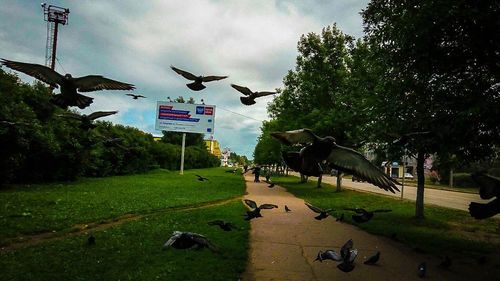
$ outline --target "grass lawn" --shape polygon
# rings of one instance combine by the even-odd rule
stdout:
[[[195,205],[200,203],[240,196],[244,193],[245,187],[244,182],[241,176],[227,173],[221,167],[212,169],[188,170],[181,177],[177,171],[156,170],[145,174],[109,177],[103,178],[87,178],[69,183],[56,183],[37,185],[25,185],[11,186],[7,189],[0,191],[0,246],[4,246],[19,239],[20,236],[46,232],[68,232],[76,224],[85,224],[113,219],[126,214],[144,214],[181,206]],[[209,181],[200,182],[196,179],[195,173],[207,177]]]
[[[274,177],[273,182],[285,187],[293,194],[319,207],[326,208],[332,208],[336,210],[335,215],[345,214],[345,221],[356,225],[360,228],[370,233],[391,237],[394,233],[398,240],[413,247],[417,247],[427,252],[440,255],[451,252],[479,255],[498,251],[500,244],[500,221],[496,219],[476,220],[470,216],[467,212],[463,211],[431,206],[425,206],[425,213],[426,219],[421,221],[414,219],[415,203],[411,201],[404,201],[383,196],[347,190],[338,193],[334,192],[334,186],[323,183],[320,189],[316,188],[316,182],[311,181],[302,185],[297,177]],[[344,208],[364,208],[368,210],[379,209],[392,209],[392,212],[375,214],[374,218],[366,223],[358,224],[352,221],[350,211],[343,211]]]

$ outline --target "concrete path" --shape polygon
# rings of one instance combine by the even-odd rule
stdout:
[[[354,226],[337,222],[332,217],[319,221],[314,219],[315,214],[304,205],[304,201],[294,196],[281,187],[268,188],[266,183],[253,183],[251,175],[246,176],[248,194],[244,197],[256,201],[258,205],[266,203],[272,203],[278,205],[279,209],[262,210],[263,217],[251,220],[250,245],[250,252],[247,268],[241,279],[245,281],[258,280],[295,280],[299,281],[314,280],[382,280],[386,281],[395,280],[421,280],[417,275],[417,266],[423,261],[427,262],[428,274],[425,280],[481,280],[481,278],[490,278],[484,280],[494,280],[498,275],[498,271],[484,270],[471,260],[453,261],[456,265],[450,270],[444,270],[437,267],[441,259],[417,252],[399,243],[386,238],[368,234]],[[359,254],[355,262],[355,269],[349,273],[345,273],[336,268],[336,263],[332,261],[314,262],[319,250],[333,249],[339,252],[340,247],[349,239],[354,239],[354,248],[358,249]],[[363,261],[377,251],[381,251],[381,258],[377,266],[364,265]],[[293,211],[289,213],[284,212],[285,203]]]

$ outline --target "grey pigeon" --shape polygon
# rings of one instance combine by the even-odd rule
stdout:
[[[208,182],[208,178],[201,176],[196,174],[195,176],[196,176],[198,181],[203,181],[207,180]]]
[[[127,96],[131,96],[132,98],[136,100],[136,99],[141,98],[146,98],[146,97],[142,95],[130,94],[126,94]]]
[[[2,59],[1,63],[10,68],[24,73],[40,80],[48,84],[54,88],[58,88],[60,86],[61,93],[54,96],[51,101],[55,104],[63,108],[67,108],[69,106],[77,106],[82,109],[86,108],[93,102],[93,98],[88,97],[80,94],[77,92],[89,92],[101,90],[131,90],[135,89],[134,85],[113,80],[97,75],[91,75],[75,78],[74,79],[70,73],[63,76],[50,68],[42,65],[18,62]]]
[[[314,260],[322,262],[324,260],[328,259],[333,260],[339,262],[343,260],[341,256],[338,253],[333,250],[328,250],[324,251],[319,251],[316,259]]]
[[[417,273],[418,277],[423,278],[425,277],[426,273],[426,262],[421,262],[423,263],[419,264]]]
[[[249,89],[249,88],[233,84],[231,84],[232,87],[241,93],[245,95],[246,96],[240,97],[240,101],[245,105],[252,105],[256,103],[255,100],[256,98],[271,95],[276,94],[276,92],[262,91],[264,92],[254,92]]]
[[[306,202],[305,203],[306,207],[307,206],[313,211],[319,214],[318,216],[314,217],[317,220],[321,220],[326,218],[329,216],[329,212],[333,211],[333,209],[322,209],[318,207],[316,207]]]
[[[82,129],[87,130],[92,129],[96,127],[93,123],[94,120],[103,117],[116,114],[119,111],[98,111],[92,113],[88,115],[82,114],[84,115],[80,115],[76,113],[71,112],[67,112],[62,114],[57,115],[65,118],[77,120],[81,122],[80,127]]]
[[[287,145],[308,144],[301,149],[298,155],[291,156],[287,154],[287,158],[291,158],[294,167],[289,167],[305,175],[312,176],[318,176],[322,174],[323,170],[320,164],[324,161],[331,167],[337,170],[354,175],[367,181],[387,191],[394,193],[399,190],[396,185],[401,184],[384,173],[377,167],[367,160],[363,155],[356,151],[336,144],[335,139],[330,136],[322,138],[316,135],[310,129],[300,129],[298,130],[283,132],[274,132],[270,135]],[[287,165],[289,163],[284,159]]]
[[[346,208],[343,210],[348,210],[356,212],[356,214],[353,214],[352,217],[353,220],[358,223],[362,223],[367,222],[373,218],[374,214],[374,213],[383,212],[390,212],[393,210],[387,209],[380,209],[372,211],[368,211],[362,208]]]
[[[191,73],[177,68],[171,65],[171,69],[175,71],[178,74],[189,80],[195,81],[194,82],[187,84],[186,83],[187,87],[194,91],[198,91],[202,90],[206,88],[202,83],[205,82],[220,80],[227,78],[229,76],[197,76]]]
[[[496,198],[488,203],[484,204],[473,202],[470,203],[469,208],[469,212],[471,216],[477,219],[483,219],[488,218],[500,213],[500,179],[490,175],[481,173],[475,173],[470,176],[479,186],[479,194],[482,199],[490,199],[496,196]]]
[[[190,232],[186,232],[174,231],[171,237],[165,243],[162,248],[165,250],[171,247],[178,249],[186,249],[194,247],[199,248],[209,248],[213,252],[218,252],[217,247],[208,240],[205,236],[195,233]]]
[[[218,225],[222,230],[226,231],[230,231],[236,227],[232,224],[233,223],[222,221],[224,220],[216,220],[208,222],[209,225]]]
[[[256,202],[252,200],[246,199],[244,201],[246,205],[247,205],[254,210],[248,211],[246,213],[245,220],[250,220],[254,218],[262,217],[261,212],[262,209],[269,209],[278,208],[278,206],[273,204],[263,204],[259,206],[257,206]]]
[[[380,253],[381,255],[380,251],[377,251],[376,254],[375,254],[369,258],[363,263],[367,265],[372,265],[376,264],[379,261],[380,257]]]

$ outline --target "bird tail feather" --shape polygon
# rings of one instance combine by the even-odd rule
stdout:
[[[188,88],[189,88],[194,91],[198,91],[202,90],[206,88],[206,86],[205,86],[201,83],[197,82],[193,82],[193,83],[186,84]]]

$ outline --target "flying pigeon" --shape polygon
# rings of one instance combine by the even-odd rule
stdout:
[[[479,186],[479,194],[482,199],[490,199],[496,196],[496,198],[488,203],[484,204],[473,202],[470,203],[469,208],[469,212],[471,216],[477,219],[483,219],[488,218],[500,213],[500,178],[494,177],[490,175],[481,173],[475,173],[470,176]]]
[[[207,87],[202,84],[204,82],[209,82],[213,81],[220,80],[227,78],[229,76],[196,76],[193,74],[183,70],[177,68],[171,65],[171,69],[175,71],[178,74],[189,80],[195,81],[194,82],[187,84],[186,83],[187,87],[194,91],[198,91],[202,90],[206,88]]]
[[[285,212],[291,212],[291,208],[290,210],[289,208],[286,204],[284,208],[285,210]]]
[[[343,260],[341,256],[338,253],[333,250],[328,250],[324,251],[319,251],[316,259],[314,260],[322,262],[324,260],[328,259],[333,260],[339,262]]]
[[[439,265],[439,267],[446,269],[447,269],[452,265],[452,261],[450,257],[449,256],[445,256],[443,260]]]
[[[322,138],[316,135],[310,129],[301,129],[297,130],[284,132],[274,132],[270,135],[287,145],[302,144],[309,144],[301,149],[298,155],[294,155],[286,154],[293,166],[289,167],[305,175],[312,176],[318,176],[322,174],[323,170],[320,163],[326,161],[328,165],[337,170],[357,176],[387,191],[394,193],[400,190],[395,186],[401,184],[384,173],[366,159],[363,155],[356,151],[336,144],[335,139],[330,136]],[[287,159],[284,159],[287,164],[288,165]]]
[[[51,100],[53,103],[63,108],[67,108],[69,106],[77,106],[82,109],[86,108],[93,102],[93,98],[88,97],[80,94],[77,92],[89,92],[101,90],[131,90],[136,89],[134,85],[113,80],[97,75],[91,75],[75,78],[74,79],[70,73],[63,76],[50,68],[42,65],[18,62],[2,59],[1,63],[10,68],[19,71],[36,78],[48,84],[54,88],[58,88],[60,86],[61,93],[54,96]]]
[[[208,178],[201,176],[196,174],[195,176],[196,176],[198,181],[203,181],[207,180],[208,182]]]
[[[252,211],[247,211],[246,214],[245,220],[250,220],[254,218],[262,217],[261,213],[260,213],[262,209],[269,209],[278,208],[278,206],[273,204],[263,204],[257,207],[257,205],[255,201],[247,199],[244,200],[244,201],[249,207],[253,209]]]
[[[271,95],[276,94],[276,92],[270,92],[266,91],[260,92],[252,92],[249,88],[233,84],[231,84],[231,88],[232,87],[238,91],[245,95],[246,96],[240,97],[240,101],[245,105],[252,105],[256,103],[255,100],[256,98]]]
[[[139,98],[146,98],[146,97],[142,95],[130,94],[125,94],[128,96],[134,97],[132,98],[135,99],[135,100]]]
[[[329,216],[329,212],[333,211],[333,209],[322,209],[318,207],[316,207],[306,202],[305,203],[306,207],[307,206],[313,211],[320,214],[318,216],[314,217],[317,220],[321,220],[326,218]]]
[[[366,211],[365,209],[361,208],[346,208],[343,210],[347,210],[356,212],[356,214],[353,214],[352,217],[353,220],[358,223],[362,223],[367,222],[373,218],[374,214],[374,213],[383,212],[390,212],[393,210],[387,209],[380,209],[372,211]]]
[[[216,220],[208,222],[209,225],[218,225],[222,230],[226,231],[230,231],[235,227],[232,223],[223,221],[224,220]]]
[[[421,262],[423,263],[419,264],[417,273],[418,277],[423,278],[425,277],[426,273],[426,262]]]
[[[367,265],[372,265],[376,264],[379,261],[380,257],[380,253],[381,255],[380,251],[377,251],[376,254],[375,254],[369,258],[363,263]]]
[[[217,247],[208,240],[205,236],[195,233],[190,232],[186,232],[174,231],[172,235],[163,246],[163,251],[171,247],[178,249],[185,249],[194,247],[198,248],[202,248],[207,247],[213,252],[218,252]]]
[[[118,113],[118,111],[98,111],[92,113],[88,115],[82,114],[84,115],[80,115],[76,113],[70,112],[66,112],[58,115],[58,116],[70,119],[72,119],[80,121],[81,123],[79,127],[84,130],[94,129],[97,126],[93,124],[93,120],[103,117],[111,115]]]
[[[272,188],[276,185],[274,183],[270,183],[268,186],[268,188]]]
[[[341,217],[336,218],[336,221],[341,222],[344,220],[344,213],[343,213],[339,216]]]
[[[337,268],[344,272],[349,272],[353,270],[354,268],[354,261],[358,254],[358,250],[357,249],[353,249],[353,243],[352,239],[349,239],[343,246],[340,251],[341,259],[342,257],[342,261],[338,266],[337,264]]]

